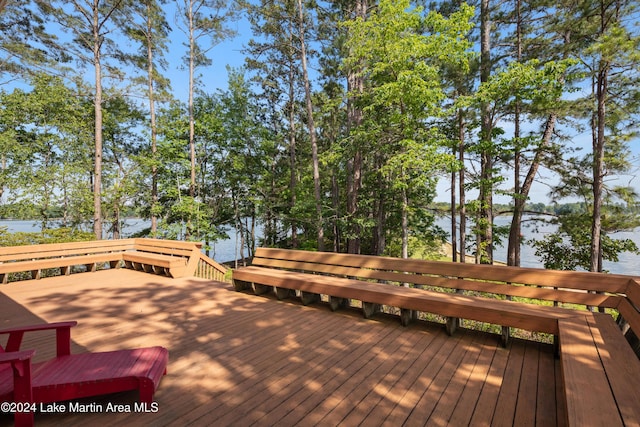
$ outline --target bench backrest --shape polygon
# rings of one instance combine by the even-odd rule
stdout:
[[[619,312],[626,321],[633,332],[635,336],[630,343],[636,354],[640,356],[640,281],[633,279],[629,281],[629,284],[626,293],[626,298],[623,299],[617,308]]]
[[[50,244],[28,245],[20,246],[0,247],[0,262],[17,261],[61,257],[123,251],[134,249],[134,239],[123,239],[121,240],[111,240],[89,241],[74,242]]]
[[[143,238],[136,238],[132,240],[134,243],[131,249],[139,251],[148,252],[159,254],[186,257],[190,257],[195,249],[199,251],[202,246],[202,244],[198,242],[189,242]]]
[[[265,248],[258,248],[251,264],[258,266],[310,272],[369,280],[411,284],[441,288],[456,289],[489,294],[606,308],[616,308],[624,302],[627,311],[632,312],[629,306],[633,306],[625,297],[628,291],[640,293],[636,288],[637,283],[630,276],[568,271],[560,271],[489,265],[482,265],[348,254]]]
[[[0,262],[20,261],[83,255],[135,250],[160,254],[187,257],[191,256],[193,249],[202,247],[201,243],[175,241],[141,238],[131,239],[88,241],[48,244],[0,247]]]

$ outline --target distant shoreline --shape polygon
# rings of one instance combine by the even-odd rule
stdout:
[[[445,242],[442,246],[441,252],[443,252],[443,256],[447,257],[447,261],[452,261],[452,244],[449,242]],[[474,255],[467,254],[465,258],[467,264],[468,263],[475,264],[476,260]],[[500,261],[494,261],[493,265],[506,265],[506,262]],[[457,256],[459,260],[460,253],[461,252],[457,251]]]

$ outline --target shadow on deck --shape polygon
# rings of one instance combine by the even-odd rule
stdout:
[[[193,424],[281,426],[298,425],[541,425],[548,426],[564,423],[558,361],[553,358],[552,346],[514,339],[507,350],[500,347],[498,336],[462,329],[453,338],[446,335],[441,325],[420,322],[403,329],[396,319],[380,315],[372,320],[364,320],[359,311],[346,310],[333,313],[325,306],[306,307],[294,302],[280,302],[273,298],[234,292],[229,284],[194,278],[171,279],[123,269],[43,279],[37,282],[21,282],[0,286],[0,328],[46,321],[78,320],[79,325],[72,330],[73,352],[98,351],[156,345],[169,348],[169,370],[156,393],[157,413],[107,413],[109,402],[133,406],[137,399],[135,392],[82,400],[91,413],[36,414],[36,425],[178,425]],[[52,357],[54,349],[42,347],[44,342],[53,343],[51,335],[27,335],[23,348],[38,348],[38,358]],[[12,425],[12,417],[0,414],[0,425]]]

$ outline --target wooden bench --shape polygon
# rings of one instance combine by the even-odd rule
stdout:
[[[106,241],[76,242],[57,244],[47,244],[23,246],[0,247],[0,283],[7,284],[10,273],[30,273],[32,280],[41,278],[43,270],[59,268],[61,274],[66,275],[70,274],[73,267],[80,266],[85,266],[86,271],[95,271],[100,263],[107,263],[113,268],[117,268],[122,260],[122,252],[132,247],[132,242],[128,240]]]
[[[202,243],[139,238],[135,238],[132,250],[123,253],[122,258],[126,267],[151,273],[162,274],[175,278],[184,276],[189,272],[193,272],[198,263]]]
[[[32,279],[40,279],[44,270],[59,269],[62,275],[69,275],[76,266],[84,266],[85,271],[96,271],[100,264],[108,264],[110,268],[117,268],[124,263],[125,267],[175,278],[194,273],[200,260],[201,243],[139,238],[134,239],[110,240],[5,247],[0,247],[0,283],[7,284],[11,273],[28,273]]]
[[[568,425],[599,424],[589,422],[600,418],[589,415],[604,405],[602,413],[620,414],[610,419],[603,415],[607,425],[635,425],[640,418],[640,362],[611,316],[607,314],[587,312],[586,307],[616,309],[633,331],[640,331],[640,284],[628,276],[427,261],[356,255],[259,248],[251,266],[233,271],[234,286],[238,291],[251,287],[257,295],[273,289],[280,300],[298,291],[305,305],[319,300],[320,295],[327,295],[331,309],[335,310],[355,299],[361,301],[364,317],[371,317],[381,304],[399,308],[401,323],[406,326],[420,311],[447,316],[447,332],[453,334],[460,317],[503,326],[503,344],[507,342],[509,327],[549,333],[558,338],[566,401]],[[593,389],[585,384],[596,384]]]
[[[510,327],[520,328],[557,335],[557,319],[573,315],[575,311],[557,307],[559,303],[606,308],[617,308],[627,287],[629,276],[608,275],[605,282],[601,276],[586,273],[429,261],[358,255],[258,248],[251,267],[235,270],[233,276],[236,288],[241,289],[252,283],[258,292],[275,285],[277,296],[283,297],[289,294],[277,288],[302,290],[303,302],[312,302],[315,297],[306,294],[327,294],[333,309],[339,306],[335,298],[347,298],[361,300],[366,311],[371,311],[371,303],[388,305],[403,309],[401,318],[403,325],[416,315],[407,311],[424,311],[445,316],[451,319],[464,318]],[[326,287],[339,288],[334,283],[345,283],[328,277],[348,278],[368,287],[376,283],[399,284],[412,284],[414,291],[398,291],[396,287],[387,286],[379,289],[378,300],[372,301],[342,293],[334,295],[327,293]],[[397,292],[408,292],[417,297],[423,294],[421,308],[397,306]],[[500,302],[499,309],[517,313],[504,319],[494,311],[495,302]],[[452,334],[458,322],[451,320],[447,322],[447,330]],[[287,275],[283,276],[276,271],[299,272],[297,276]],[[530,318],[531,306],[541,314]],[[442,306],[442,295],[450,302]],[[530,301],[548,305],[530,305]],[[431,292],[419,291],[426,286]],[[526,302],[506,301],[512,299]],[[505,332],[505,342],[509,335]]]
[[[414,318],[416,312],[427,312],[444,316],[463,317],[467,319],[548,333],[558,335],[558,318],[569,318],[575,316],[575,311],[551,306],[537,306],[516,302],[412,288],[344,278],[315,275],[304,273],[251,266],[234,271],[234,283],[237,290],[245,287],[248,282],[253,282],[256,293],[263,293],[271,287],[276,287],[276,295],[281,299],[289,295],[285,290],[297,290],[302,292],[303,303],[308,304],[319,300],[319,294],[329,295],[331,308],[336,309],[350,299],[362,301],[363,313],[366,318],[371,317],[383,305],[400,308],[402,325],[407,325]],[[453,333],[453,329],[448,329],[448,333]]]

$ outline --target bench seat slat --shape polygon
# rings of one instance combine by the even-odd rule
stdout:
[[[560,351],[564,385],[568,425],[582,426],[586,425],[601,426],[620,426],[624,425],[619,413],[606,376],[603,370],[599,354],[592,335],[590,327],[585,316],[581,316],[568,319],[559,320]]]
[[[174,256],[157,254],[145,252],[140,252],[134,251],[132,252],[125,252],[122,256],[125,261],[137,262],[138,263],[145,264],[149,263],[158,266],[168,268],[178,267],[186,265],[186,258]]]
[[[595,313],[587,318],[593,338],[615,399],[625,425],[640,424],[640,361],[629,345],[611,316],[600,313]]]
[[[149,273],[156,272],[160,274],[167,274],[171,277],[176,278],[181,277],[186,273],[188,260],[186,257],[166,255],[154,253],[138,251],[129,251],[122,254],[123,259],[127,267],[142,270]]]

